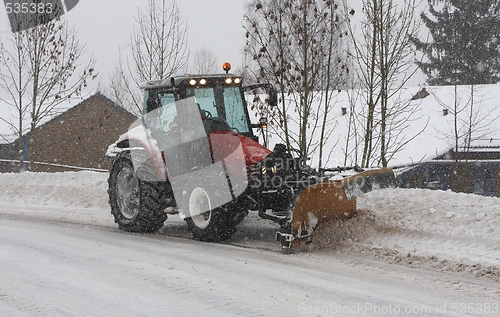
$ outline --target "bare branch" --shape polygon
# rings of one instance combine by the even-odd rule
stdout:
[[[5,90],[11,99],[3,101],[16,108],[18,121],[15,130],[19,137],[20,164],[23,160],[22,147],[23,146],[22,137],[27,128],[24,123],[25,117],[29,114],[30,119],[29,129],[31,134],[29,158],[32,163],[35,154],[33,143],[35,130],[45,118],[53,116],[61,111],[60,107],[63,102],[81,95],[89,80],[94,79],[97,75],[94,70],[94,62],[92,58],[84,65],[78,64],[86,47],[78,41],[76,31],[72,28],[70,29],[66,21],[56,19],[44,24],[39,25],[26,30],[11,34],[11,45],[7,48],[3,43],[0,49],[0,64],[3,70],[0,76],[0,89]]]

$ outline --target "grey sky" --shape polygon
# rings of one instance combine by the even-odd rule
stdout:
[[[82,0],[74,9],[67,14],[67,18],[78,27],[81,38],[86,41],[88,50],[93,52],[98,61],[98,69],[103,72],[110,67],[109,63],[115,65],[118,59],[119,49],[127,50],[135,22],[134,17],[139,6],[144,7],[146,1],[128,0]],[[177,3],[182,17],[188,24],[188,45],[192,52],[204,47],[214,52],[219,64],[228,61],[238,65],[241,60],[240,52],[244,42],[244,32],[241,26],[244,6],[242,1],[212,0],[184,0]]]
[[[97,60],[96,69],[100,75],[101,84],[107,84],[112,71],[118,61],[120,49],[125,57],[128,53],[130,40],[135,23],[134,17],[137,13],[138,7],[144,8],[147,0],[80,0],[76,6],[65,15],[69,22],[77,28],[82,43],[86,43],[86,57],[90,57],[92,53]],[[245,32],[242,26],[247,0],[177,0],[181,15],[188,25],[188,45],[192,55],[201,48],[205,48],[213,52],[217,60],[218,66],[227,61],[233,65],[233,71],[242,64],[242,52],[245,42]],[[3,42],[10,31],[7,15],[4,6],[0,6],[0,38]],[[361,18],[361,0],[349,0],[348,4],[356,9],[355,21]]]
[[[137,13],[138,6],[142,8],[146,5],[146,1],[132,0],[80,0],[76,7],[65,15],[69,22],[77,28],[80,40],[86,44],[87,55],[93,54],[97,61],[96,68],[105,81],[118,61],[119,52],[120,48],[126,54],[135,22],[134,17]],[[244,45],[245,33],[242,27],[245,1],[233,0],[183,0],[177,2],[182,17],[188,24],[188,44],[192,54],[201,48],[206,48],[212,51],[216,57],[219,64],[229,61],[235,67],[241,64],[242,58],[242,49]],[[7,18],[5,8],[2,4],[0,11],[0,35],[2,42],[11,30]]]

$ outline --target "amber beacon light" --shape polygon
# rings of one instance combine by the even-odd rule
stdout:
[[[229,62],[225,62],[222,66],[223,70],[227,73],[226,74],[231,70],[231,64]]]

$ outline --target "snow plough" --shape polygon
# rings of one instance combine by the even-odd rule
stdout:
[[[356,210],[356,197],[368,191],[389,186],[395,177],[391,169],[363,170],[357,167],[348,168],[312,169],[300,152],[277,143],[272,150],[260,144],[254,130],[263,129],[267,123],[264,117],[257,123],[251,123],[244,92],[255,89],[266,89],[266,100],[272,108],[278,103],[277,93],[271,84],[257,84],[244,87],[241,77],[229,73],[230,66],[226,63],[224,67],[225,73],[214,75],[186,75],[143,83],[144,103],[141,118],[107,150],[107,156],[113,159],[108,181],[109,202],[114,219],[120,229],[133,232],[154,232],[162,228],[168,215],[178,214],[185,220],[193,238],[204,241],[221,242],[230,238],[236,231],[236,227],[250,211],[256,211],[261,218],[277,222],[281,226],[276,236],[285,252],[299,245],[312,241],[312,234],[318,223],[352,217]]]

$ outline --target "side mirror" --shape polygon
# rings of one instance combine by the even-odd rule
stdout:
[[[271,107],[277,107],[278,103],[278,97],[277,90],[273,87],[271,87],[269,91],[269,103]]]
[[[267,128],[268,123],[267,118],[268,117],[261,117],[259,120],[260,127],[263,129]]]
[[[267,128],[268,122],[266,117],[262,117],[259,119],[259,123],[255,124],[251,124],[251,127],[254,128],[259,128],[263,129]]]

